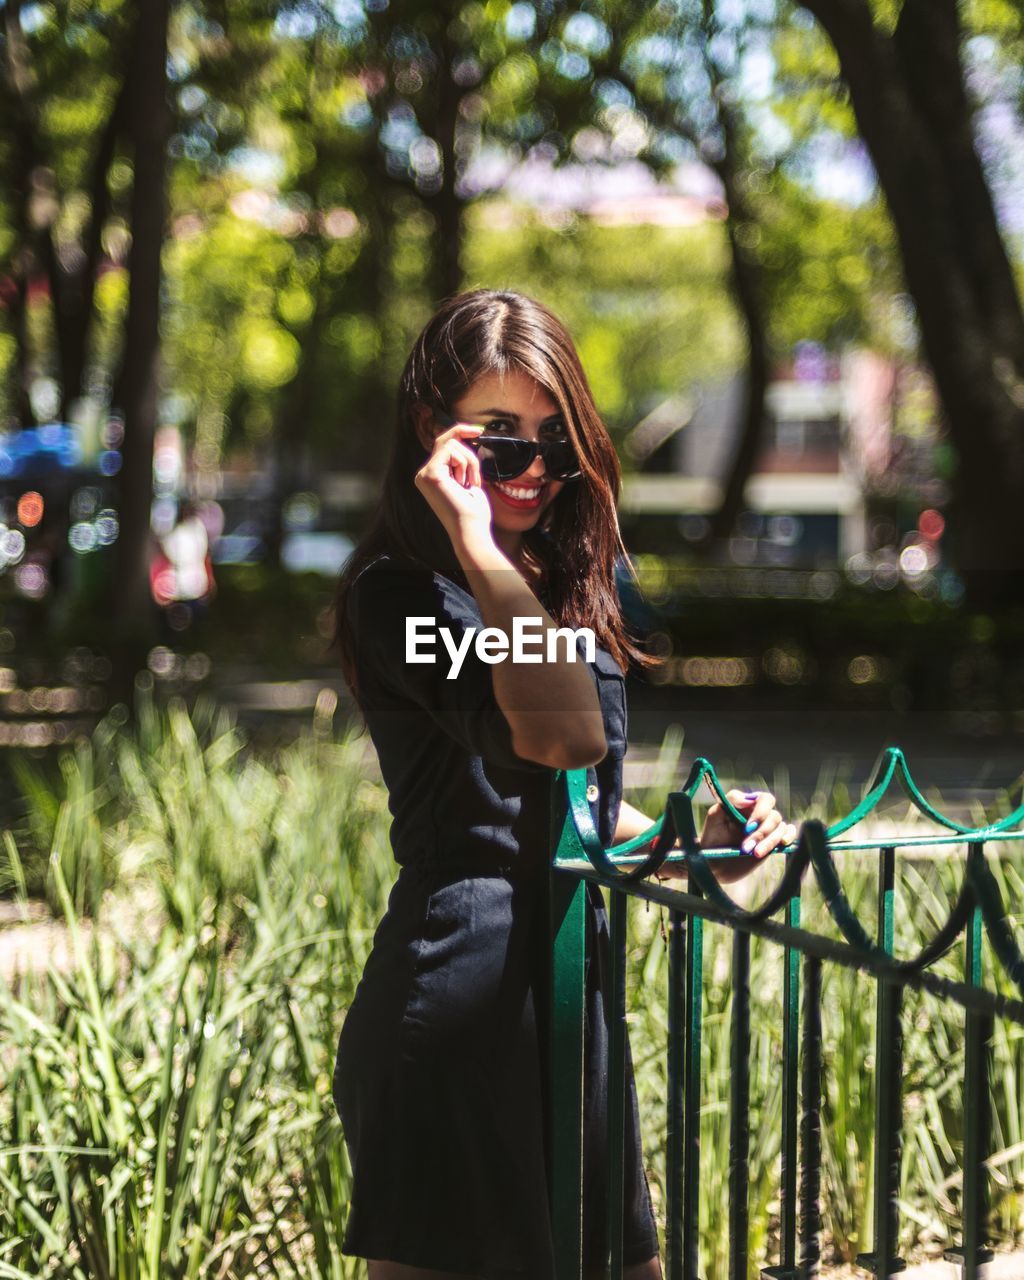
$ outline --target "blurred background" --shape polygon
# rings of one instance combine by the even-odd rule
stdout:
[[[697,754],[712,758],[725,785],[767,785],[787,816],[833,821],[853,808],[882,747],[899,743],[931,804],[980,828],[1019,804],[1024,724],[1024,8],[1015,0],[45,0],[0,0],[0,1076],[0,1274],[190,1280],[205,1276],[359,1280],[363,1265],[339,1254],[352,1181],[330,1085],[338,1033],[394,879],[386,790],[328,645],[335,580],[370,514],[390,445],[396,381],[412,341],[440,299],[465,286],[515,287],[547,302],[569,325],[622,462],[621,526],[640,589],[621,565],[621,597],[632,624],[665,660],[646,680],[630,677],[625,793],[644,812],[657,815]],[[900,1257],[934,1262],[961,1239],[963,1014],[923,994],[906,1019]],[[846,1270],[871,1239],[875,990],[851,969],[824,975],[823,1262]],[[782,972],[774,944],[753,940],[751,1266],[779,1256]],[[629,1021],[652,1190],[664,1226],[667,958],[663,920],[636,901],[630,919]],[[1001,1251],[1024,1247],[1024,1035],[998,1022],[991,1082],[990,1239]],[[731,940],[707,927],[701,1182],[707,1205],[725,1204],[729,1175]],[[895,951],[914,955],[943,927],[962,880],[962,850],[899,854]],[[873,853],[845,853],[842,885],[870,931],[879,897]],[[730,1276],[729,1215],[702,1213],[701,1275]],[[859,829],[869,839],[934,829],[896,798]],[[989,856],[1018,935],[1024,865],[1005,844]],[[828,933],[827,907],[808,877],[800,919]],[[1019,995],[985,944],[984,982]],[[747,882],[759,898],[782,870],[777,857]],[[935,964],[945,978],[963,978],[959,947]]]
[[[345,713],[348,695],[326,650],[333,580],[368,519],[390,442],[395,384],[410,343],[440,298],[465,286],[515,287],[546,301],[569,323],[623,464],[622,530],[647,600],[623,590],[632,618],[667,660],[656,682],[634,690],[634,738],[655,741],[671,720],[731,734],[734,715],[775,744],[799,708],[848,741],[866,723],[869,755],[882,735],[968,735],[1015,756],[1024,732],[1024,329],[1019,284],[1024,247],[1023,14],[1006,1],[660,0],[656,3],[417,3],[407,0],[5,2],[0,7],[0,746],[59,747],[119,703],[131,714],[140,673],[162,696],[208,689],[262,726],[309,712],[325,688]]]

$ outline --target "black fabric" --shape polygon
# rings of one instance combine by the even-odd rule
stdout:
[[[554,1280],[545,1155],[544,1100],[547,1087],[543,1024],[549,948],[545,900],[551,771],[515,756],[507,722],[494,696],[490,666],[469,652],[459,677],[447,681],[447,655],[436,666],[405,663],[405,616],[433,616],[456,635],[483,624],[473,595],[442,576],[383,557],[364,570],[350,596],[361,697],[389,796],[392,849],[401,868],[339,1039],[333,1087],[355,1178],[342,1252],[499,1280]],[[609,962],[607,917],[600,889],[588,884],[584,1151],[587,1212],[584,1225],[587,1265],[601,1266],[606,1248],[605,1124]],[[599,788],[591,809],[603,840],[610,843],[619,811],[626,726],[624,679],[609,654],[600,649],[591,670],[599,690],[609,751],[587,778]],[[630,1063],[626,1158],[626,1261],[644,1261],[658,1251],[640,1146],[635,1087]]]
[[[350,592],[347,615],[353,630],[361,697],[389,796],[392,847],[398,863],[440,859],[450,868],[457,860],[474,869],[547,859],[550,770],[515,755],[509,726],[494,696],[491,667],[470,648],[457,678],[447,680],[448,658],[440,645],[437,665],[406,663],[406,618],[430,616],[458,641],[469,627],[479,629],[484,625],[473,594],[441,575],[383,556],[364,570]],[[623,677],[612,657],[599,647],[591,669],[601,694],[609,751],[587,778],[598,787],[599,799],[591,808],[606,843],[613,833],[621,800],[621,760],[625,750],[626,714]]]

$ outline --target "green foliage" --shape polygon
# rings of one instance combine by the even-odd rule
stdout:
[[[4,1102],[0,1103],[0,1218],[9,1274],[125,1276],[149,1280],[200,1276],[213,1264],[239,1272],[257,1265],[308,1275],[339,1277],[357,1273],[338,1253],[351,1176],[328,1087],[340,1017],[362,968],[390,877],[382,789],[363,776],[360,742],[330,742],[322,727],[273,761],[252,759],[230,721],[207,704],[190,717],[180,705],[146,708],[136,737],[107,726],[108,737],[80,745],[75,760],[90,761],[100,801],[73,784],[60,793],[59,828],[69,840],[100,807],[116,862],[117,900],[106,900],[103,935],[89,948],[56,845],[51,867],[57,905],[71,933],[72,971],[0,983],[0,1012],[6,1049]],[[106,785],[115,779],[118,799],[111,803]]]
[[[189,713],[176,701],[162,709],[145,698],[135,733],[112,720],[64,755],[58,781],[21,780],[55,856],[47,861],[55,911],[70,933],[71,965],[0,982],[0,1017],[6,1086],[0,1094],[0,1231],[7,1274],[166,1280],[211,1274],[279,1274],[338,1280],[363,1274],[362,1264],[339,1255],[352,1177],[329,1088],[338,1030],[369,951],[393,876],[385,789],[367,770],[364,738],[335,735],[322,717],[297,741],[272,753],[256,753],[229,716],[204,699]],[[963,1062],[962,1015],[953,1007],[911,993],[905,1005],[905,1143],[901,1246],[910,1258],[933,1255],[957,1237],[958,1169],[963,1139],[959,1091]],[[870,1237],[873,990],[861,974],[826,966],[823,1214],[835,1260],[850,1258]],[[781,1015],[781,958],[777,948],[754,939],[751,970],[751,1264],[774,1261],[778,1242]],[[705,950],[700,1267],[713,1280],[727,1274],[730,967],[731,933],[708,925]],[[652,1193],[662,1222],[664,1213],[667,952],[658,909],[630,903],[628,1016]],[[1021,1092],[1024,1040],[1020,1028],[998,1023],[993,1048],[993,1227],[997,1240],[1017,1241],[1024,1230]],[[955,895],[961,864],[954,855],[934,860],[899,859],[896,949],[908,955],[936,931]],[[94,820],[108,855],[103,894],[87,905],[98,914],[88,937],[68,869],[87,861]],[[851,801],[826,767],[810,803],[795,809],[783,770],[770,781],[787,812],[837,813]],[[682,734],[672,731],[663,742],[660,777],[630,800],[653,813],[679,775]],[[842,877],[867,927],[873,928],[874,873],[865,854]],[[1021,856],[1006,851],[992,863],[1005,902],[1024,902]],[[25,901],[25,873],[17,844],[7,832],[2,883]],[[808,880],[802,918],[811,929],[830,931],[826,909]],[[939,961],[939,972],[957,978],[963,957],[957,951]],[[991,956],[985,954],[986,981],[1010,991]]]
[[[770,327],[775,350],[790,351],[799,341],[817,341],[836,351],[847,344],[857,343],[892,352],[893,342],[889,331],[888,302],[899,289],[893,231],[880,198],[856,207],[812,196],[781,170],[761,180],[768,189],[761,198],[762,217],[756,229],[759,233],[754,248],[768,278]]]
[[[539,298],[565,319],[576,340],[594,393],[611,427],[630,427],[661,398],[723,375],[736,364],[741,348],[735,317],[725,295],[725,246],[721,226],[711,223],[682,228],[601,226],[584,219],[573,219],[566,228],[554,229],[538,218],[502,205],[481,205],[474,210],[465,253],[467,283],[515,288]],[[502,211],[513,225],[502,228]]]
[[[440,240],[460,236],[465,284],[510,285],[543,295],[571,322],[602,409],[612,423],[630,423],[659,397],[735,367],[742,357],[722,227],[605,227],[576,219],[552,228],[520,208],[515,229],[501,230],[467,191],[452,215],[438,201],[447,146],[460,183],[473,159],[496,147],[511,161],[537,145],[566,158],[593,152],[595,136],[607,136],[607,162],[641,157],[658,170],[694,151],[672,147],[668,122],[643,113],[686,80],[695,111],[713,68],[703,59],[697,13],[638,13],[616,4],[543,12],[509,4],[460,4],[443,37],[432,6],[408,0],[360,16],[244,2],[214,9],[195,2],[176,7],[170,35],[174,76],[164,334],[164,384],[204,467],[234,446],[373,461],[363,425],[388,416],[392,388],[408,344],[437,297]],[[757,217],[747,236],[773,284],[768,301],[776,346],[811,337],[827,342],[872,335],[874,300],[887,286],[892,251],[879,210],[853,211],[819,200],[797,179],[763,169],[757,129],[744,123],[743,179]],[[91,214],[92,166],[132,57],[132,10],[117,0],[105,0],[86,23],[73,4],[44,5],[25,27],[24,46],[41,104],[36,160],[54,192],[54,238],[61,252],[80,257]],[[102,236],[104,256],[89,342],[90,382],[110,386],[116,377],[126,303],[132,163],[122,127],[106,175]],[[0,311],[0,354],[12,407],[25,366],[60,377],[59,344],[48,300],[30,306],[29,347],[20,349],[15,314]],[[777,42],[780,84],[826,55],[823,41],[812,56],[762,18],[719,30],[717,75],[734,75],[725,44],[756,51],[770,36]],[[0,206],[0,246],[11,263],[24,246],[14,180]],[[0,160],[16,180],[16,139],[0,128]],[[455,125],[445,117],[437,94],[446,82],[454,95]],[[702,116],[679,123],[676,140],[712,126]],[[628,81],[647,76],[651,94],[634,102]],[[664,39],[679,41],[666,59]]]

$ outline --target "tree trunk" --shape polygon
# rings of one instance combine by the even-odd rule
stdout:
[[[373,361],[357,384],[351,419],[334,452],[334,465],[343,470],[383,477],[387,462],[395,410],[395,382],[387,373],[388,364],[400,355],[404,359],[407,353],[387,349],[396,339],[393,326],[389,324],[387,310],[391,283],[390,266],[395,228],[395,181],[388,173],[375,142],[367,141],[366,150],[356,154],[372,177],[358,207],[365,228],[359,255],[345,280],[343,305],[352,313],[365,313],[376,325],[382,341],[381,358]]]
[[[712,544],[731,537],[744,504],[745,490],[757,460],[764,431],[770,363],[766,328],[763,316],[757,266],[737,240],[732,200],[728,200],[730,211],[727,226],[732,262],[731,287],[743,320],[748,342],[748,353],[743,407],[739,425],[739,438],[723,488],[719,506],[710,519],[710,536]]]
[[[288,499],[300,486],[309,483],[309,425],[315,406],[319,354],[324,321],[322,244],[321,246],[313,315],[300,337],[301,351],[298,369],[291,382],[283,389],[274,428],[273,516],[267,539],[266,558],[268,564],[282,567],[282,551],[285,532],[283,508]]]
[[[119,386],[125,433],[120,483],[118,555],[114,592],[113,629],[116,655],[113,696],[131,706],[135,673],[143,666],[156,629],[148,576],[151,547],[152,462],[157,411],[160,347],[161,256],[166,222],[166,148],[169,130],[166,63],[170,0],[140,0],[138,41],[136,46],[132,122],[134,142],[134,176],[131,205],[132,241],[129,261],[130,283],[124,349]]]
[[[60,193],[40,140],[37,80],[20,20],[21,0],[11,0],[3,13],[8,91],[3,107],[11,113],[16,125],[12,184],[16,197],[14,218],[17,242],[15,275],[23,298],[30,277],[45,274],[49,285],[55,343],[54,357],[61,393],[59,416],[67,422],[71,403],[81,395],[93,310],[96,272],[101,252],[101,235],[109,207],[108,173],[124,121],[131,56],[125,56],[127,74],[99,138],[89,179],[90,215],[84,230],[82,262],[70,271],[60,262],[53,236],[53,224],[57,215]],[[37,188],[45,177],[53,188],[41,203],[48,207],[45,218],[31,212]]]
[[[737,519],[743,508],[746,487],[757,460],[764,432],[767,391],[770,373],[770,358],[761,267],[755,255],[743,247],[738,229],[755,221],[739,184],[740,127],[722,93],[722,86],[712,59],[708,58],[707,65],[715,90],[716,111],[724,143],[722,155],[714,167],[723,187],[727,209],[726,227],[731,257],[731,289],[742,318],[747,337],[748,351],[743,409],[739,424],[739,439],[723,489],[719,507],[710,520],[710,545],[732,537]],[[705,29],[710,40],[712,33],[712,16],[709,0],[705,0]]]
[[[719,506],[711,516],[709,534],[697,550],[710,554],[717,544],[731,536],[743,505],[746,487],[757,459],[764,432],[767,390],[771,363],[765,309],[765,291],[761,267],[755,255],[745,249],[737,234],[738,227],[757,221],[740,188],[741,122],[728,103],[723,78],[708,49],[717,32],[715,12],[711,0],[704,0],[696,33],[704,45],[704,64],[713,92],[717,124],[721,130],[723,146],[720,158],[703,160],[721,181],[727,209],[726,227],[731,263],[730,288],[742,319],[748,342],[748,350],[744,400],[738,424],[738,439],[723,486]],[[665,129],[687,140],[699,155],[704,154],[706,138],[668,98],[654,95],[618,65],[615,72],[632,91],[643,111]]]
[[[38,213],[33,210],[37,176],[44,171],[36,125],[35,80],[28,45],[21,26],[21,0],[9,0],[3,11],[5,66],[5,90],[3,106],[11,124],[11,162],[9,178],[12,191],[14,244],[11,253],[11,273],[15,286],[13,326],[17,353],[13,407],[19,426],[30,426],[35,420],[29,393],[33,376],[31,342],[28,319],[29,300],[32,283],[45,269],[45,243],[49,237],[49,227],[40,227]]]
[[[871,154],[899,238],[907,287],[915,302],[924,350],[932,369],[958,459],[954,490],[959,565],[972,607],[993,608],[1024,603],[1024,528],[1019,518],[1019,496],[1024,490],[1024,317],[973,137],[973,122],[963,77],[956,0],[906,0],[892,37],[876,28],[866,0],[801,0],[822,25],[835,46],[862,136]]]
[[[85,391],[84,381],[93,315],[97,273],[102,251],[102,234],[110,206],[108,175],[125,122],[130,92],[130,63],[94,153],[89,185],[90,207],[89,220],[83,233],[83,258],[78,268],[65,278],[60,300],[63,312],[61,354],[61,418],[68,422],[72,405]]]

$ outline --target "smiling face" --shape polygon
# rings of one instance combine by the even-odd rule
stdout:
[[[511,370],[503,374],[487,373],[478,378],[452,407],[452,414],[460,422],[484,425],[487,435],[509,435],[532,441],[565,438],[567,431],[564,419],[551,394],[534,379],[522,371]],[[564,482],[548,478],[543,458],[538,454],[524,472],[507,483],[482,479],[491,506],[494,537],[503,550],[517,552],[521,535],[536,525],[564,486]]]

